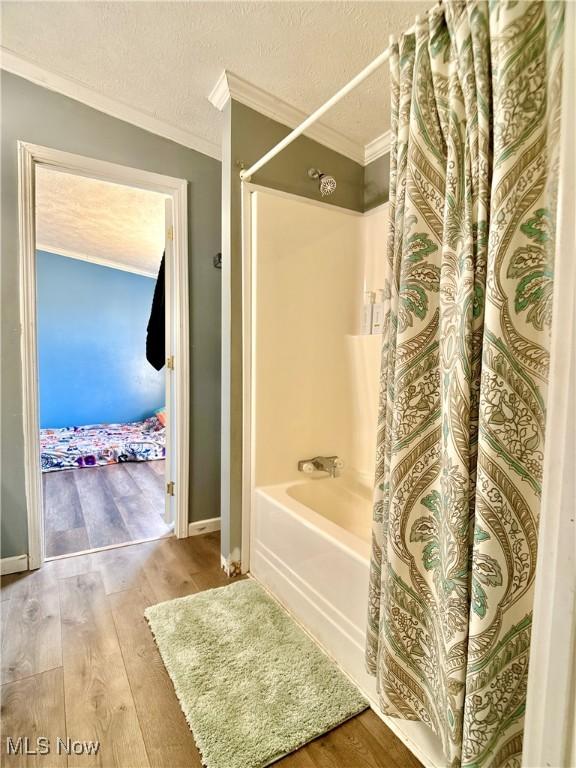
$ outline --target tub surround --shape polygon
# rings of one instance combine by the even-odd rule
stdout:
[[[380,338],[360,336],[361,309],[365,274],[368,270],[365,264],[366,220],[361,214],[291,196],[259,191],[252,193],[254,289],[256,326],[254,331],[255,413],[255,484],[265,486],[303,478],[298,471],[298,460],[308,456],[337,456],[344,460],[347,473],[353,473],[371,486],[373,474]]]

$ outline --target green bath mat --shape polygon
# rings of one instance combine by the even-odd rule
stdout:
[[[262,768],[367,708],[368,704],[355,687],[273,599],[255,581],[243,580],[222,588],[210,590],[149,607],[145,614],[204,762],[208,768]]]

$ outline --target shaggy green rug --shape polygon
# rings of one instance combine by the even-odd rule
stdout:
[[[367,708],[368,704],[356,688],[274,600],[254,581],[242,580],[228,586],[203,592],[149,607],[145,613],[185,715],[207,768],[262,768]]]

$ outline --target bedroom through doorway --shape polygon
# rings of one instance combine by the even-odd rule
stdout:
[[[36,170],[35,188],[36,236],[36,316],[40,459],[45,559],[49,559],[170,536],[175,528],[166,505],[166,405],[164,263],[167,195],[39,165]]]

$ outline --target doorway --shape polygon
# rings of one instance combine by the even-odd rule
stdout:
[[[20,273],[26,473],[29,538],[29,568],[41,567],[43,560],[175,535],[180,539],[188,535],[188,461],[189,427],[187,229],[187,181],[20,143]]]

